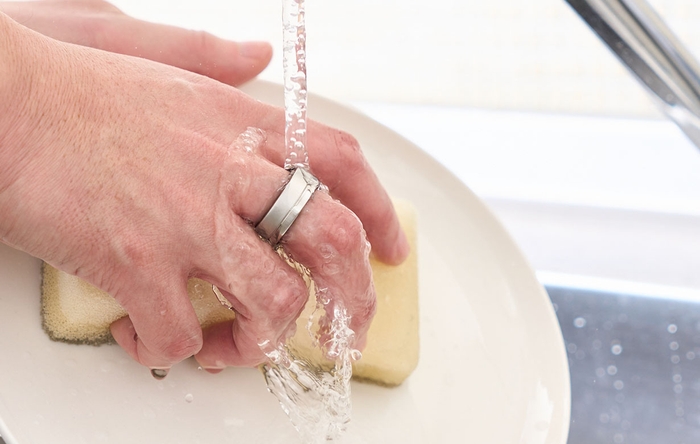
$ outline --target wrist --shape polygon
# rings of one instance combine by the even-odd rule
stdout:
[[[7,16],[0,11],[0,130],[4,128],[7,118],[13,114],[12,109],[14,101],[14,97],[17,93],[18,81],[19,76],[18,72],[19,66],[19,49],[17,43],[15,23]],[[0,132],[0,137],[5,133]]]
[[[16,154],[18,147],[15,140],[18,127],[22,126],[23,117],[26,113],[31,82],[31,66],[26,57],[26,46],[23,41],[23,28],[0,11],[0,192],[6,187],[11,178],[13,169],[11,163]]]
[[[42,127],[51,126],[50,118],[54,110],[49,106],[56,103],[56,96],[60,90],[56,84],[61,72],[60,62],[62,50],[54,45],[53,41],[21,25],[0,11],[0,195],[19,178],[36,149],[44,145],[41,140],[43,136]]]

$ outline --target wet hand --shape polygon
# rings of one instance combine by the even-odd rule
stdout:
[[[111,326],[115,339],[135,360],[152,368],[166,368],[195,353],[203,367],[216,368],[227,365],[256,365],[265,359],[257,343],[286,337],[308,296],[302,279],[253,229],[289,177],[284,168],[284,111],[259,102],[222,83],[161,64],[57,42],[14,26],[0,14],[0,29],[9,30],[6,40],[15,51],[8,59],[16,61],[0,90],[0,117],[0,138],[0,239],[96,285],[114,296],[130,315]],[[399,263],[409,250],[388,197],[362,155],[357,142],[347,134],[314,122],[308,126],[310,170],[329,187],[329,194],[317,192],[285,238],[285,248],[297,260],[310,269],[318,285],[346,304],[361,347],[374,310],[374,293],[363,230],[367,232],[374,254],[388,262]],[[239,315],[232,324],[218,326],[203,334],[186,293],[186,281],[193,276],[203,278],[224,291]]]

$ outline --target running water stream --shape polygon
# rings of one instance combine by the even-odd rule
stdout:
[[[262,368],[269,391],[277,397],[281,406],[299,433],[303,443],[318,444],[332,440],[345,430],[351,414],[350,381],[352,374],[352,362],[361,356],[359,351],[353,349],[354,333],[349,327],[350,319],[341,301],[334,300],[327,290],[310,285],[315,293],[316,307],[306,325],[306,332],[301,331],[296,334],[311,334],[313,345],[321,350],[322,359],[300,358],[290,344],[276,343],[266,340],[259,344],[269,360]],[[306,123],[307,95],[306,70],[306,36],[304,0],[283,0],[283,51],[284,81],[286,169],[309,168],[309,161],[306,146]],[[307,270],[302,270],[310,284],[312,276]]]
[[[306,60],[306,37],[304,0],[283,0],[283,59],[284,81],[285,129],[285,139],[286,151],[285,168],[290,169],[296,167],[305,168],[309,167],[306,145],[306,119],[307,97]]]

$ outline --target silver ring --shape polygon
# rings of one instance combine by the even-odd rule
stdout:
[[[272,246],[276,246],[292,225],[304,207],[311,198],[314,193],[321,185],[319,180],[304,168],[295,168],[291,173],[290,179],[276,200],[261,221],[256,225],[255,229],[258,234],[269,242]]]

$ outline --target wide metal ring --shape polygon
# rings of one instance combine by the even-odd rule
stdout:
[[[269,242],[272,246],[276,246],[292,225],[304,207],[311,198],[314,193],[321,185],[318,179],[305,169],[301,168],[297,168],[291,171],[290,179],[279,196],[267,212],[261,221],[256,225],[255,229],[258,234]]]

